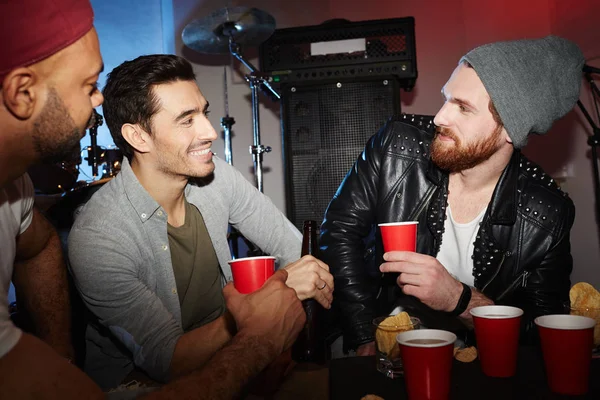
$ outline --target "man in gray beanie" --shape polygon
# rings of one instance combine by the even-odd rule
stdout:
[[[322,259],[328,264],[335,279],[334,308],[339,312],[345,349],[356,349],[359,355],[375,354],[371,319],[402,307],[429,327],[459,331],[473,323],[469,311],[476,306],[496,304],[512,305],[523,309],[522,339],[528,341],[534,338],[533,319],[539,315],[562,312],[568,296],[572,266],[569,235],[574,218],[574,204],[541,169],[520,153],[530,133],[546,133],[554,122],[572,109],[579,95],[584,59],[577,45],[563,38],[549,36],[541,39],[492,43],[476,48],[464,56],[442,90],[445,102],[433,121],[422,116],[393,118],[371,139],[341,185],[327,210],[321,231]],[[398,221],[418,221],[417,252],[390,251],[384,254],[378,224]]]

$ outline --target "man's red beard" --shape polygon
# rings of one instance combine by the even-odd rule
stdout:
[[[440,168],[452,172],[458,172],[470,169],[489,159],[498,149],[498,140],[502,130],[502,126],[497,126],[491,136],[469,144],[465,146],[462,144],[460,139],[452,130],[442,127],[436,128],[436,135],[431,145],[431,160]],[[440,134],[452,139],[454,142],[445,142],[439,139]]]

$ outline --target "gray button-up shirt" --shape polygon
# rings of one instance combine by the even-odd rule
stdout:
[[[179,337],[183,335],[180,306],[172,266],[167,233],[167,214],[142,186],[133,172],[128,162],[124,160],[121,172],[97,192],[80,210],[70,233],[68,247],[72,273],[77,287],[86,305],[111,334],[107,336],[94,326],[88,325],[87,340],[86,371],[103,387],[108,388],[118,384],[132,369],[131,361],[144,370],[154,379],[163,381],[167,378],[172,356]],[[215,169],[212,180],[188,184],[185,190],[187,200],[198,208],[203,216],[223,273],[227,280],[232,279],[228,262],[232,258],[227,239],[228,225],[232,226],[266,253],[277,257],[279,265],[283,266],[299,258],[301,249],[301,234],[270,200],[247,181],[235,168],[215,157]],[[114,338],[126,347],[126,352],[114,343]]]

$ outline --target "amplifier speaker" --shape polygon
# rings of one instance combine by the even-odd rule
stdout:
[[[329,203],[343,179],[362,151],[369,138],[378,131],[391,116],[400,114],[400,83],[394,78],[378,77],[377,79],[345,81],[316,82],[282,86],[282,121],[287,211],[288,218],[301,230],[304,219],[314,219],[320,224]]]

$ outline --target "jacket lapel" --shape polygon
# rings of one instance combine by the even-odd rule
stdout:
[[[521,156],[520,150],[515,150],[507,166],[501,176],[494,191],[486,213],[478,231],[474,245],[473,257],[473,271],[475,287],[481,290],[485,290],[489,283],[498,275],[506,257],[512,256],[506,249],[506,245],[497,241],[493,234],[497,225],[511,226],[515,224],[517,215],[519,167]]]

